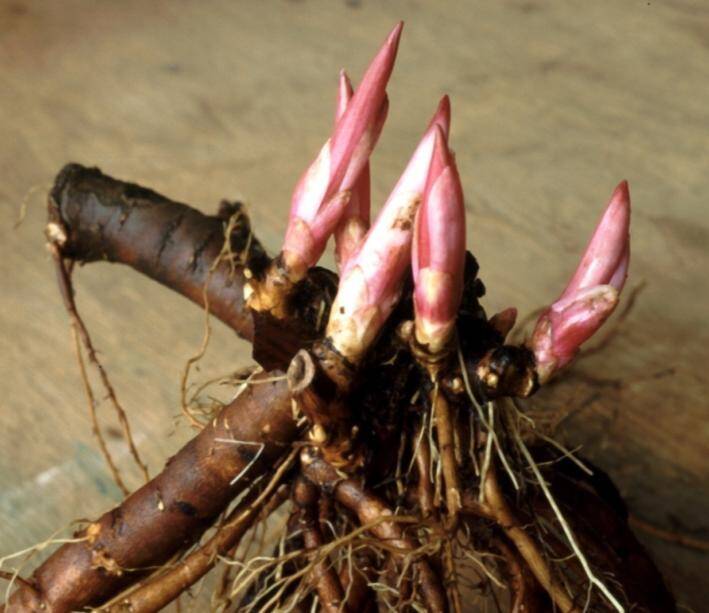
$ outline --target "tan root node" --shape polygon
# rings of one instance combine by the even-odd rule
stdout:
[[[538,389],[539,383],[533,358],[529,352],[523,348],[505,345],[491,350],[480,359],[475,368],[475,375],[479,381],[487,398],[495,398],[503,395],[524,398],[529,397]]]
[[[318,360],[319,366],[328,377],[336,386],[340,394],[346,394],[353,384],[355,377],[355,365],[351,364],[348,360],[337,351],[327,339],[323,341],[313,344],[312,350],[314,355]]]
[[[92,558],[92,568],[101,569],[111,575],[118,576],[118,577],[122,576],[124,571],[116,561],[103,549],[96,550],[92,550],[91,554]]]
[[[48,223],[45,229],[45,235],[50,245],[56,245],[59,249],[66,244],[68,237],[65,228],[60,224],[54,221]]]
[[[413,321],[405,321],[400,324],[397,330],[397,334],[401,340],[408,344],[410,351],[417,362],[427,370],[432,380],[436,380],[442,372],[449,364],[454,353],[455,344],[452,338],[444,345],[433,348],[429,344],[420,342],[417,336],[415,326]]]
[[[288,314],[288,299],[298,279],[294,278],[291,272],[285,267],[281,256],[276,256],[261,277],[254,276],[250,270],[246,276],[247,280],[244,286],[244,299],[248,307],[254,311],[268,313],[277,319],[285,319]]]
[[[299,412],[306,416],[310,424],[309,439],[311,443],[316,444],[327,461],[341,469],[352,471],[361,466],[364,460],[362,454],[357,451],[356,441],[357,429],[352,421],[341,390],[329,375],[335,371],[336,355],[332,352],[319,346],[312,351],[300,350],[292,359],[287,374],[288,384]],[[320,355],[324,356],[324,360],[316,359]],[[323,369],[323,363],[328,370]]]

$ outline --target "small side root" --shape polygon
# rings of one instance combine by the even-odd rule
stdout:
[[[221,251],[217,255],[208,270],[202,288],[202,296],[204,319],[203,335],[198,349],[194,355],[187,359],[182,371],[180,381],[180,394],[182,414],[186,417],[192,427],[200,431],[213,416],[214,411],[208,413],[203,416],[204,421],[199,419],[191,401],[188,397],[189,381],[190,373],[194,365],[201,361],[206,353],[211,337],[212,330],[211,325],[209,293],[209,287],[215,273],[221,264],[225,261],[229,266],[231,277],[235,274],[238,266],[243,266],[247,262],[251,247],[253,234],[249,231],[244,250],[238,254],[233,252],[231,238],[245,214],[240,208],[236,212],[232,213],[224,224],[224,240]]]
[[[562,613],[577,611],[571,598],[561,584],[554,578],[547,561],[532,537],[521,527],[504,497],[498,482],[495,468],[491,467],[488,471],[483,486],[485,497],[485,509],[495,520],[515,546],[520,555],[525,561],[537,580],[547,592],[555,604]]]
[[[48,192],[52,186],[51,184],[37,184],[28,188],[20,203],[16,220],[13,224],[13,230],[17,230],[23,223],[26,217],[30,201],[31,201],[35,194]]]
[[[160,609],[175,599],[185,590],[202,578],[221,557],[237,546],[241,538],[267,509],[267,516],[287,498],[287,488],[281,487],[285,475],[292,468],[298,453],[294,449],[282,462],[266,485],[261,489],[253,489],[245,498],[229,515],[213,536],[205,543],[165,572],[161,573],[128,594],[116,598],[112,605],[106,608],[107,613],[119,613],[128,609],[133,613],[146,613]]]
[[[593,571],[586,557],[581,549],[571,528],[559,507],[537,465],[517,429],[515,429],[513,435],[518,447],[528,464],[557,519],[574,554],[581,565],[591,585],[597,588],[615,610],[620,613],[624,613],[625,609],[616,597]]]
[[[438,447],[441,459],[445,487],[446,507],[448,515],[451,520],[450,524],[453,526],[461,507],[460,482],[455,454],[454,425],[452,418],[449,403],[440,391],[438,384],[436,382],[432,394],[432,411],[436,427]]]
[[[695,550],[709,552],[709,540],[705,540],[675,531],[661,528],[632,514],[629,517],[629,522],[631,526],[648,534],[662,540]]]
[[[293,490],[293,500],[298,509],[298,525],[302,533],[302,537],[305,548],[309,551],[316,551],[322,547],[324,540],[319,525],[317,506],[319,494],[318,488],[304,477],[300,476],[296,481]],[[349,613],[350,609],[347,605],[344,596],[344,590],[339,576],[329,558],[315,554],[311,576],[311,580],[317,593],[322,610],[328,613]]]
[[[105,369],[98,358],[87,328],[79,314],[76,306],[70,272],[67,268],[57,244],[49,242],[49,247],[54,261],[59,286],[65,308],[69,316],[75,340],[75,347],[82,378],[87,396],[94,434],[98,440],[99,446],[105,458],[115,482],[126,496],[130,492],[120,475],[117,466],[110,453],[101,431],[96,412],[97,401],[92,389],[81,353],[81,345],[83,345],[88,361],[98,372],[102,385],[118,419],[124,439],[128,446],[131,456],[141,472],[146,484],[150,479],[147,466],[142,459],[135,444],[127,415],[119,401]]]
[[[33,584],[25,578],[21,577],[17,571],[13,572],[4,571],[0,570],[0,578],[9,582],[9,587],[12,587],[12,584],[16,582],[24,587],[34,593],[36,597],[40,598],[40,595]]]
[[[353,479],[343,478],[333,467],[323,460],[309,455],[305,451],[301,459],[305,476],[320,487],[332,492],[336,501],[358,518],[361,527],[365,527],[380,543],[381,548],[396,551],[404,565],[411,563],[417,575],[417,586],[421,592],[421,597],[429,611],[442,612],[447,609],[447,600],[445,590],[439,577],[426,559],[423,551],[412,539],[404,534],[401,525],[402,520],[419,525],[420,519],[394,515],[390,508],[380,499],[367,491]]]

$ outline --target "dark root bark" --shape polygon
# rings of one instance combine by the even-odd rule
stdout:
[[[204,308],[206,297],[210,312],[246,339],[253,339],[253,322],[250,314],[244,306],[244,268],[257,269],[266,266],[268,259],[258,240],[252,235],[249,221],[241,204],[223,202],[216,216],[208,216],[184,204],[176,202],[141,186],[116,180],[103,174],[99,169],[70,164],[61,171],[49,196],[49,215],[48,236],[51,242],[57,244],[63,257],[79,262],[107,261],[125,264],[189,298]],[[225,231],[230,219],[234,219],[227,241],[230,255],[222,260],[215,271],[211,266],[225,246]]]
[[[248,311],[243,291],[268,290],[264,271],[275,266],[252,233],[241,205],[226,203],[211,217],[139,186],[111,179],[97,170],[71,164],[62,170],[50,195],[47,232],[67,307],[90,358],[93,350],[74,303],[69,274],[72,262],[108,261],[126,264],[193,300],[254,344],[254,358],[271,372],[249,377],[246,388],[168,462],[162,472],[57,550],[26,580],[22,578],[3,610],[62,613],[91,606],[145,613],[162,608],[220,563],[225,570],[217,591],[224,611],[320,610],[357,613],[381,608],[440,612],[478,609],[487,598],[514,612],[636,610],[667,613],[676,607],[658,571],[631,532],[620,496],[599,470],[577,469],[580,460],[541,440],[518,405],[504,399],[530,395],[537,387],[532,354],[523,347],[504,344],[510,324],[488,318],[479,301],[485,292],[474,257],[468,253],[464,293],[455,342],[434,356],[411,341],[412,302],[410,286],[367,356],[355,368],[334,351],[323,332],[336,286],[336,276],[319,268],[278,296],[278,310]],[[249,545],[266,520],[288,499],[291,513],[272,555],[253,556]]]
[[[191,441],[168,461],[162,472],[116,507],[76,534],[82,541],[63,545],[35,571],[30,581],[35,591],[20,587],[7,603],[6,611],[72,611],[88,605],[98,605],[196,541],[233,499],[247,488],[289,450],[298,431],[291,417],[290,395],[284,379],[261,384],[257,376],[252,385]]]

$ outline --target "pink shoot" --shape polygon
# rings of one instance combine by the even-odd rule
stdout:
[[[540,383],[544,383],[557,371],[567,365],[577,354],[581,345],[593,335],[614,310],[619,300],[619,294],[626,280],[630,253],[629,234],[630,212],[630,200],[627,182],[623,181],[616,188],[604,213],[585,251],[578,268],[562,295],[540,316],[528,345],[535,354]]]
[[[436,125],[434,147],[422,204],[416,218],[412,260],[414,283],[415,327],[417,342],[427,346],[431,354],[443,350],[451,339],[462,294],[465,253],[465,215],[462,189],[454,159],[448,148],[445,133]]]
[[[338,265],[341,269],[359,247],[369,227],[370,219],[370,177],[369,162],[364,167],[353,188],[351,196],[334,234],[335,242],[335,254]],[[342,70],[340,77],[336,115],[336,122],[342,117],[353,94],[351,83],[346,73]]]
[[[630,198],[627,181],[622,181],[615,189],[607,206],[585,251],[579,266],[561,297],[572,296],[578,290],[602,284],[609,284],[614,286],[619,293],[622,288],[627,274],[629,255]]]
[[[360,360],[375,338],[398,301],[405,274],[410,263],[414,218],[425,189],[428,171],[433,153],[436,131],[441,130],[445,136],[449,133],[450,113],[448,98],[444,97],[408,164],[358,251],[343,267],[338,293],[332,307],[327,332],[335,348],[353,364]]]
[[[358,180],[377,141],[385,120],[388,106],[385,89],[393,67],[403,24],[399,23],[388,36],[384,44],[367,69],[357,90],[336,125],[331,137],[322,148],[317,158],[305,172],[296,187],[292,198],[289,222],[282,250],[284,265],[293,279],[301,278],[310,266],[315,264],[324,250],[328,239],[340,220]]]

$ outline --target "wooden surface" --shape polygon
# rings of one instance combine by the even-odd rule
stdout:
[[[706,396],[709,215],[709,4],[701,0],[634,1],[376,2],[94,2],[74,0],[52,3],[1,0],[0,5],[0,404],[0,557],[41,541],[76,518],[94,516],[120,499],[94,444],[67,323],[43,241],[44,196],[55,173],[68,160],[97,165],[109,174],[141,183],[212,212],[222,196],[249,201],[258,234],[271,249],[279,247],[292,185],[325,138],[331,123],[338,68],[346,66],[355,80],[393,23],[402,17],[407,23],[390,91],[390,116],[373,162],[375,203],[382,203],[443,92],[452,95],[453,142],[466,194],[469,241],[481,263],[489,311],[515,305],[524,314],[558,295],[616,182],[629,179],[634,205],[630,287],[647,282],[637,304],[607,349],[580,363],[566,380],[540,394],[533,404],[551,416],[566,415],[560,436],[609,471],[621,488],[633,514],[662,527],[709,539],[709,402]],[[200,345],[204,316],[190,304],[126,269],[100,264],[77,271],[78,303],[132,420],[139,446],[154,472],[190,433],[178,420],[179,376],[184,362]],[[681,603],[700,613],[709,599],[708,555],[640,533],[674,587]],[[212,342],[198,378],[248,364],[249,348],[216,322]],[[140,482],[119,439],[110,442],[135,487]],[[21,227],[13,228],[24,202],[28,208]]]

